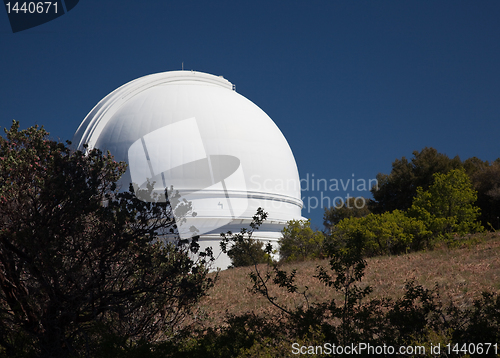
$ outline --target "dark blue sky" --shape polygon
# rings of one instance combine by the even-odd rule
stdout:
[[[118,1],[82,0],[72,11],[44,25],[13,34],[4,9],[0,15],[0,127],[7,127],[16,118],[24,129],[36,123],[44,125],[54,138],[71,139],[80,122],[99,100],[124,83],[147,74],[184,68],[223,76],[236,85],[236,90],[262,108],[275,122],[288,140],[296,159],[301,178],[329,179],[373,179],[378,172],[388,173],[395,158],[411,157],[413,151],[432,146],[451,157],[458,155],[463,159],[474,156],[490,161],[500,157],[500,1],[494,1],[250,1]],[[321,200],[321,193],[310,188],[301,193],[307,203],[302,215],[312,219],[314,225],[321,228],[323,211],[321,201],[314,210],[314,196]],[[325,191],[323,197],[346,197],[343,191]],[[351,196],[370,196],[370,192],[350,191]]]

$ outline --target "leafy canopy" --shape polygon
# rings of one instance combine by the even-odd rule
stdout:
[[[476,204],[481,210],[478,218],[483,226],[500,229],[500,158],[491,163],[472,157],[462,161],[458,156],[451,158],[433,148],[426,147],[420,151],[414,151],[411,160],[404,157],[395,160],[392,164],[392,169],[389,175],[380,173],[377,175],[378,187],[371,190],[374,200],[369,203],[370,210],[375,213],[379,213],[396,210],[406,211],[411,208],[415,196],[420,186],[424,192],[434,183],[434,175],[438,173],[445,174],[455,169],[463,169],[471,181],[474,188],[477,192],[477,199]],[[325,227],[328,223],[325,215]]]
[[[195,239],[188,246],[162,240],[160,235],[168,234],[175,237],[176,227],[173,210],[189,211],[190,205],[175,198],[169,203],[157,202],[151,186],[145,191],[151,198],[151,203],[137,199],[132,190],[122,193],[118,192],[116,183],[126,168],[124,164],[115,162],[110,154],[104,155],[96,148],[85,154],[80,151],[72,151],[69,145],[49,140],[47,131],[36,126],[21,131],[16,121],[0,140],[0,353],[10,357],[27,355],[49,357],[92,356],[104,332],[122,337],[127,341],[155,341],[169,339],[197,301],[213,285],[206,268],[210,254],[193,255],[199,250]]]
[[[453,169],[461,167],[462,163],[459,157],[451,159],[444,154],[440,153],[434,148],[430,148],[426,147],[419,152],[414,150],[411,161],[404,157],[395,160],[392,164],[392,169],[389,175],[379,173],[377,176],[378,184],[378,189],[372,189],[372,193],[375,200],[372,204],[372,211],[378,213],[396,210],[396,209],[404,211],[410,208],[418,187],[427,190],[433,181],[433,175],[436,173],[446,173]]]
[[[353,197],[349,197],[341,206],[334,206],[329,208],[325,207],[323,219],[324,219],[324,225],[327,231],[330,232],[334,225],[338,224],[342,220],[346,218],[355,217],[364,217],[371,213],[368,207],[369,206],[364,204],[369,202],[369,199],[363,198],[363,205],[361,206],[355,201],[360,198]]]
[[[421,187],[417,188],[417,194],[409,211],[409,215],[423,221],[429,230],[438,235],[445,234],[456,233],[463,234],[482,230],[480,224],[476,221],[480,213],[479,209],[475,204],[477,197],[477,193],[472,187],[471,181],[463,169],[455,169],[446,174],[438,173],[434,174],[434,182],[425,192]]]
[[[324,235],[321,231],[313,231],[310,226],[310,220],[290,220],[282,231],[282,237],[279,241],[279,245],[280,259],[284,261],[291,261],[302,260],[321,257]]]
[[[368,256],[405,253],[409,251],[415,251],[426,247],[430,234],[423,222],[417,219],[406,216],[404,212],[397,210],[380,214],[371,214],[362,218],[348,218],[341,221],[333,229],[329,240],[335,242],[346,243],[360,237],[363,239],[363,255]]]

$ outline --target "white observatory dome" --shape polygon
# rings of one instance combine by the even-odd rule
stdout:
[[[84,144],[110,152],[118,160],[127,162],[129,166],[121,180],[122,188],[127,190],[130,182],[143,186],[148,179],[155,181],[155,189],[162,191],[171,185],[185,198],[190,201],[196,214],[183,229],[179,229],[181,236],[192,236],[191,225],[199,231],[201,248],[211,246],[217,257],[221,232],[231,231],[236,232],[249,224],[258,207],[262,207],[268,214],[268,219],[254,234],[253,238],[276,243],[281,236],[280,232],[288,220],[301,219],[302,204],[298,171],[292,152],[284,136],[272,120],[256,105],[236,92],[230,82],[221,77],[192,71],[172,71],[145,76],[125,84],[102,99],[86,117],[76,131],[73,142],[80,150]],[[231,262],[223,254],[216,262],[217,267],[226,268]]]

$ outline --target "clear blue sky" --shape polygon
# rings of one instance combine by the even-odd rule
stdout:
[[[13,34],[5,10],[0,9],[0,127],[9,127],[13,118],[19,120],[23,128],[36,124],[44,125],[54,138],[71,139],[80,122],[101,98],[124,83],[147,74],[184,68],[223,76],[236,85],[236,90],[262,108],[275,122],[286,137],[295,156],[301,178],[346,179],[372,179],[380,172],[389,173],[394,158],[411,157],[413,151],[431,146],[451,157],[458,155],[463,159],[474,156],[490,161],[500,157],[500,1],[271,1],[233,1],[81,0],[77,6],[65,15],[41,26]],[[323,210],[320,202],[315,210],[307,206],[308,199],[322,194],[309,188],[301,193],[307,203],[302,215],[312,219],[313,225],[321,229]],[[324,197],[345,197],[347,192],[323,192]],[[351,196],[370,196],[370,192],[348,191]]]

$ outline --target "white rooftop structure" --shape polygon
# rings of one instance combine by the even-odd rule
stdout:
[[[132,81],[116,89],[99,102],[85,118],[75,133],[72,143],[82,150],[84,143],[104,151],[109,150],[117,160],[128,162],[129,167],[121,180],[122,188],[127,191],[130,182],[144,186],[148,179],[155,182],[155,189],[161,191],[172,185],[181,195],[192,203],[196,217],[189,218],[188,223],[178,230],[183,237],[192,235],[189,228],[194,225],[201,237],[199,242],[202,249],[211,246],[217,257],[219,251],[220,232],[237,232],[249,224],[258,207],[262,207],[270,215],[253,237],[259,240],[276,242],[281,236],[280,232],[288,220],[301,219],[302,204],[298,171],[291,149],[278,127],[258,106],[236,92],[233,85],[222,77],[191,71],[172,71],[145,76]],[[216,262],[216,267],[225,268],[231,263],[225,255],[221,255]]]

